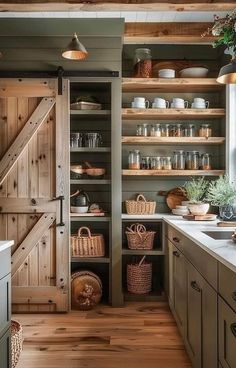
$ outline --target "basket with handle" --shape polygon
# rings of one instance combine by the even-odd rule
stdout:
[[[147,256],[143,256],[143,257],[139,263],[135,262],[133,263],[127,264],[127,286],[128,292],[132,293],[133,294],[146,294],[150,292],[151,292],[152,286],[152,263],[148,262],[145,262],[145,257]]]
[[[145,226],[143,224],[135,223],[137,224],[133,224],[129,227],[127,227],[126,236],[127,236],[128,248],[133,250],[144,249],[149,250],[153,249],[154,238],[156,232],[154,231],[147,231]]]
[[[76,257],[101,257],[105,256],[105,249],[104,238],[102,234],[91,234],[90,228],[86,227],[80,227],[78,230],[78,234],[76,235],[72,235],[71,238],[71,242],[72,256]]]
[[[138,194],[136,200],[126,200],[125,202],[126,206],[126,210],[128,214],[138,215],[145,214],[154,214],[155,212],[156,206],[156,202],[154,201],[147,201],[143,194]]]
[[[15,368],[16,367],[19,360],[20,355],[22,350],[23,344],[23,332],[21,324],[17,321],[13,320],[11,320],[11,359],[12,363],[11,364],[11,368]]]

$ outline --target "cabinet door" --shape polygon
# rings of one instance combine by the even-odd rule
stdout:
[[[10,328],[2,337],[0,340],[0,368],[10,368],[11,366],[11,359],[10,340]]]
[[[0,338],[4,332],[5,332],[7,328],[9,328],[10,323],[11,307],[10,303],[11,285],[11,278],[10,274],[0,280],[0,331]]]
[[[219,359],[221,364],[223,368],[235,368],[236,364],[236,314],[219,296],[218,301],[218,307],[219,313],[218,317],[219,333]]]
[[[187,313],[186,336],[186,344],[189,355],[194,367],[195,368],[217,367],[217,295],[215,291],[205,280],[195,268],[187,261]]]

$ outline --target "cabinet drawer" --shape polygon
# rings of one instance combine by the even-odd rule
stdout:
[[[182,251],[183,249],[184,238],[185,238],[181,233],[172,227],[168,225],[166,235],[169,240],[179,249]]]
[[[225,266],[223,264],[219,263],[219,293],[229,304],[235,311],[236,313],[236,274]]]
[[[10,329],[8,329],[5,334],[4,334],[0,340],[0,368],[10,368],[11,366],[11,355],[10,334]]]
[[[11,278],[10,274],[0,280],[0,331],[0,337],[5,333],[6,329],[8,329],[10,325],[11,307],[10,301],[11,285]]]
[[[1,254],[0,259],[0,279],[2,278],[11,272],[11,248],[8,248],[6,249],[0,253]]]
[[[217,289],[217,260],[216,260],[210,255],[196,244],[187,238],[185,238],[184,247],[183,252],[186,257],[195,267],[199,272],[208,282],[216,291]]]
[[[223,368],[235,368],[236,356],[236,314],[224,301],[220,296],[218,299],[218,308],[219,312],[218,317],[219,339],[219,359],[221,364]]]

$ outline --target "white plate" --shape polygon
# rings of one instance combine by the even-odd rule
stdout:
[[[209,71],[207,68],[203,67],[189,67],[191,68],[186,68],[181,70],[179,73],[181,77],[188,78],[186,77],[193,78],[199,78],[206,77]]]
[[[175,215],[184,216],[182,215],[187,215],[190,213],[188,212],[190,211],[186,210],[172,209],[172,213]]]

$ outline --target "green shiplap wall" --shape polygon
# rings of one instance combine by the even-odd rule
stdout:
[[[3,56],[0,60],[0,70],[31,71],[49,71],[57,69],[58,66],[62,66],[66,70],[82,71],[87,70],[106,71],[110,70],[117,71],[121,71],[122,46],[122,42],[124,30],[124,23],[122,19],[70,19],[66,18],[52,19],[47,18],[43,19],[36,18],[32,19],[20,18],[22,19],[5,18],[0,20],[0,50]],[[89,57],[83,61],[72,61],[62,58],[61,54],[73,36],[74,32],[78,34],[79,38],[89,52]]]

